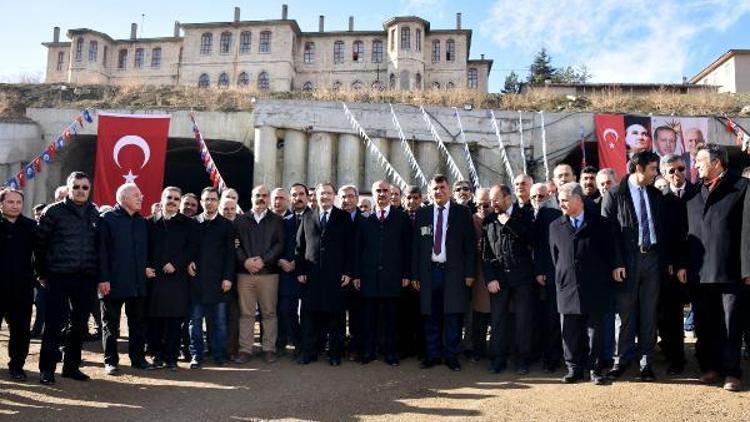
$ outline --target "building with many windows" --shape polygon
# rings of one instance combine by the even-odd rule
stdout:
[[[348,31],[324,31],[324,16],[320,16],[318,32],[303,32],[294,19],[289,19],[287,6],[283,4],[281,20],[244,21],[240,19],[240,8],[235,8],[233,22],[175,23],[173,37],[138,38],[136,24],[131,25],[130,39],[114,39],[104,33],[85,28],[68,30],[69,41],[60,42],[60,28],[54,28],[53,42],[43,43],[48,49],[46,83],[111,84],[196,85],[202,87],[252,86],[262,90],[278,91],[375,87],[402,90],[468,88],[487,92],[489,74],[493,61],[485,58],[469,59],[472,31],[461,28],[461,13],[456,14],[456,27],[452,29],[432,29],[428,21],[415,16],[395,17],[383,23],[383,30],[354,31],[354,17],[349,18]]]

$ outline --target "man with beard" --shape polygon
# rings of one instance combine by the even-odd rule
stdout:
[[[603,198],[606,193],[615,183],[616,175],[613,169],[609,168],[603,168],[597,172],[595,182],[596,180],[596,186],[599,192],[599,196]]]
[[[335,187],[330,183],[325,182],[318,185],[315,190],[317,204],[313,210],[304,214],[297,235],[296,262],[299,282],[303,284],[302,303],[303,353],[298,359],[299,364],[308,364],[317,359],[318,348],[317,346],[319,327],[323,329],[328,336],[329,346],[329,365],[338,367],[341,363],[344,329],[345,289],[350,283],[353,261],[353,233],[351,215],[333,206]]]
[[[453,188],[453,198],[456,203],[469,207],[470,210],[473,214],[475,211],[475,205],[473,199],[474,195],[472,190],[472,186],[470,182],[465,180],[461,180],[454,183]]]
[[[528,175],[524,174],[520,174],[516,176],[513,182],[514,188],[514,192],[516,199],[517,204],[522,208],[526,208],[531,209],[530,196],[530,189],[534,182],[532,177]]]
[[[195,194],[191,193],[187,193],[181,198],[180,209],[180,213],[190,218],[194,218],[198,214],[199,210],[199,199]]]
[[[596,212],[599,213],[601,204],[601,196],[596,184],[596,178],[598,171],[594,166],[586,166],[581,171],[579,178],[579,183],[583,191],[584,197],[584,201],[590,205],[596,207]]]
[[[353,286],[349,286],[346,293],[346,311],[348,315],[349,340],[348,349],[350,361],[360,361],[364,357],[365,339],[365,304],[360,291]],[[352,221],[352,228],[356,233],[356,228],[365,218],[357,207],[359,196],[357,189],[354,185],[344,185],[338,189],[338,199],[342,210],[348,213]],[[394,191],[392,190],[386,195],[389,202]],[[400,198],[400,188],[397,192]]]

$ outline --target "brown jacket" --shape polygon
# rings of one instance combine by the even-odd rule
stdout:
[[[250,211],[236,218],[235,223],[235,235],[240,244],[236,249],[237,269],[238,273],[248,273],[243,263],[250,257],[260,256],[265,266],[257,274],[276,274],[280,271],[276,263],[283,253],[285,240],[283,219],[278,215],[268,210],[260,223],[256,223],[253,212]]]
[[[490,313],[490,298],[485,281],[482,269],[482,244],[484,237],[482,233],[482,221],[484,220],[475,213],[472,218],[476,235],[477,243],[477,266],[476,279],[472,287],[472,309],[477,312],[486,313]]]

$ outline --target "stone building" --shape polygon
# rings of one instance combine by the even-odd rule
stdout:
[[[302,32],[295,19],[288,19],[288,6],[282,5],[281,20],[240,20],[240,8],[235,8],[233,22],[187,23],[176,22],[172,37],[138,38],[136,24],[132,24],[130,39],[114,39],[104,33],[85,28],[67,30],[68,41],[60,42],[60,28],[54,28],[53,41],[42,44],[48,48],[46,83],[187,85],[210,86],[247,86],[274,91],[352,88],[357,89],[370,87],[401,90],[467,88],[487,92],[489,74],[493,61],[486,58],[470,59],[472,30],[461,28],[461,13],[456,14],[456,27],[452,29],[433,29],[428,21],[415,16],[394,17],[384,22],[382,30],[359,31],[354,29],[354,18],[350,16],[347,31],[325,31],[325,17],[320,15],[318,32]]]
[[[690,83],[697,84],[703,84],[719,86],[719,92],[738,93],[750,92],[750,49],[731,49],[718,58],[690,79]]]

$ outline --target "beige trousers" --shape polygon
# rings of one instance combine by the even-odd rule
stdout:
[[[275,352],[275,346],[277,339],[277,314],[278,286],[279,278],[277,274],[238,274],[238,290],[240,314],[239,327],[239,351],[251,354],[253,349],[256,304],[259,304],[262,320],[263,333],[262,342],[262,351],[267,352]]]

